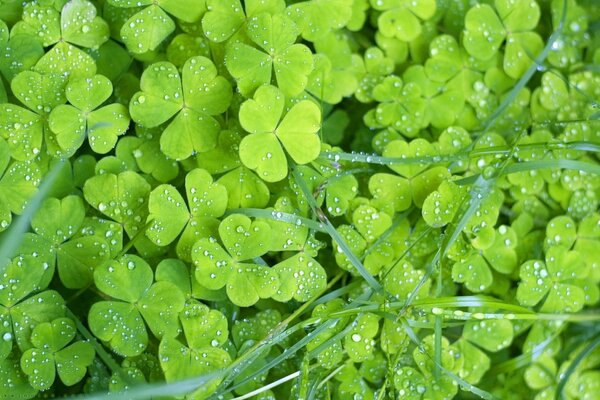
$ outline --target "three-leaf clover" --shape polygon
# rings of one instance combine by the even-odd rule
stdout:
[[[217,70],[212,61],[204,57],[198,56],[189,59],[185,64],[181,76],[175,66],[168,62],[160,62],[153,64],[143,72],[140,83],[141,91],[134,95],[130,104],[130,113],[133,120],[144,127],[156,127],[173,118],[165,128],[160,139],[161,150],[172,159],[179,160],[187,158],[196,152],[206,152],[216,147],[220,124],[213,116],[220,114],[229,107],[232,96],[231,86],[225,78],[217,75]]]
[[[313,69],[313,59],[310,49],[306,46],[295,42],[299,32],[294,22],[283,14],[274,14],[262,13],[250,19],[247,26],[247,35],[260,49],[240,41],[236,41],[228,46],[225,59],[228,70],[237,82],[239,91],[245,96],[249,97],[259,86],[271,84],[272,78],[272,72],[274,71],[277,84],[283,94],[290,97],[300,94],[307,84],[307,77]]]
[[[521,281],[517,289],[516,297],[521,304],[527,306],[534,306],[541,303],[541,312],[577,312],[585,305],[585,294],[581,280],[587,277],[589,268],[581,258],[577,251],[569,251],[563,247],[550,247],[546,252],[545,261],[539,260],[529,260],[521,265],[520,275]]]
[[[100,301],[93,304],[89,312],[89,323],[91,331],[100,339],[109,343],[112,349],[119,354],[126,356],[133,356],[141,354],[145,349],[148,343],[148,336],[144,320],[156,338],[175,337],[180,331],[178,320],[178,314],[184,307],[185,298],[177,286],[170,282],[164,281],[153,283],[153,272],[150,266],[140,257],[133,255],[125,255],[117,260],[113,260],[98,267],[94,272],[94,281],[98,289],[105,294],[115,299],[110,301]]]
[[[299,26],[303,38],[309,41],[314,42],[331,32],[339,30],[345,27],[350,21],[353,15],[353,6],[358,2],[351,0],[315,0],[308,2],[301,2],[293,4],[287,8],[286,13]]]
[[[239,114],[240,125],[251,134],[242,139],[239,149],[241,162],[251,169],[256,170],[260,178],[269,182],[276,182],[285,178],[288,172],[288,168],[285,150],[296,163],[301,164],[309,163],[318,157],[321,147],[320,139],[316,134],[320,127],[321,112],[318,106],[310,100],[302,100],[295,104],[283,115],[285,108],[285,99],[283,94],[276,86],[261,86],[256,92],[253,99],[248,100],[241,105]]]
[[[56,135],[56,142],[67,154],[72,155],[81,145],[87,135],[91,147],[96,153],[104,154],[113,149],[117,141],[117,137],[125,133],[129,126],[129,116],[126,107],[118,103],[112,104],[99,108],[110,96],[113,88],[110,80],[102,75],[97,75],[90,78],[74,79],[70,80],[66,88],[66,97],[72,105],[60,105],[53,109],[49,116],[49,127]]]
[[[13,78],[11,82],[11,88],[15,97],[29,109],[8,103],[0,104],[0,136],[6,139],[11,151],[12,157],[18,160],[29,160],[41,153],[44,136],[46,136],[46,145],[52,147],[48,135],[49,131],[46,120],[52,109],[66,101],[64,93],[65,81],[63,76],[56,74],[42,74],[31,71],[23,71]]]
[[[33,257],[24,261],[25,264],[40,263],[48,270],[47,275],[49,279],[58,265],[58,275],[62,283],[68,288],[81,288],[89,285],[92,281],[93,269],[108,259],[110,252],[107,242],[102,237],[94,236],[86,236],[74,238],[84,223],[85,209],[82,199],[78,196],[70,195],[61,200],[54,198],[46,199],[31,220],[31,224],[34,233],[25,233],[19,254]]]
[[[195,0],[108,0],[108,4],[121,8],[133,8],[146,6],[130,17],[122,26],[120,32],[121,38],[129,50],[133,53],[139,54],[154,50],[175,30],[176,26],[173,20],[169,17],[168,13],[185,22],[195,22],[199,20],[206,10],[204,6],[204,1],[199,2]]]
[[[63,383],[68,386],[72,386],[83,378],[87,372],[87,367],[92,363],[95,353],[93,347],[89,342],[79,341],[69,344],[75,337],[77,330],[73,321],[68,318],[60,318],[47,322],[41,323],[34,328],[31,335],[31,341],[34,347],[27,350],[21,355],[21,367],[28,376],[30,384],[38,390],[45,390],[50,388],[54,382],[57,373]]]
[[[417,38],[422,32],[421,20],[427,20],[435,15],[436,9],[436,4],[435,0],[371,0],[371,4],[374,9],[382,12],[378,19],[379,31],[384,35],[390,37],[395,37],[405,42],[409,42]]]
[[[197,280],[208,289],[217,290],[225,286],[229,299],[236,305],[245,307],[253,305],[261,298],[268,298],[276,294],[280,284],[278,273],[266,266],[257,264],[252,260],[266,253],[269,249],[269,239],[272,231],[267,223],[260,221],[253,221],[249,218],[240,214],[233,214],[223,220],[219,226],[219,234],[225,249],[213,238],[200,238],[192,248],[192,259],[195,266],[195,275]]]
[[[212,228],[217,226],[218,222],[215,218],[223,215],[227,205],[227,189],[222,185],[213,181],[212,177],[208,172],[202,169],[194,169],[187,174],[185,181],[188,207],[181,195],[172,185],[164,184],[157,187],[151,192],[148,205],[149,213],[148,220],[153,222],[146,232],[149,239],[158,245],[165,246],[174,241],[183,229],[183,234],[177,246],[178,252],[183,259],[190,260],[190,249],[199,237],[209,237],[215,232]]]
[[[202,20],[202,26],[204,34],[209,40],[219,43],[227,40],[241,29],[248,20],[262,13],[277,14],[285,11],[285,0],[248,0],[244,1],[244,7],[242,7],[240,0],[206,0],[206,5],[207,11]]]
[[[468,53],[477,59],[488,60],[496,55],[502,44],[506,39],[506,45],[503,64],[504,70],[509,77],[518,78],[526,72],[543,47],[543,42],[540,36],[533,31],[537,26],[540,16],[540,8],[536,0],[495,0],[495,9],[487,4],[478,4],[468,11],[465,18],[464,46]]]
[[[13,35],[22,34],[33,36],[38,38],[44,47],[55,45],[36,64],[35,69],[40,72],[66,73],[67,75],[81,77],[94,75],[96,67],[92,58],[76,46],[87,48],[97,48],[109,39],[109,29],[107,24],[97,13],[95,5],[87,0],[70,0],[63,5],[60,13],[53,5],[40,2],[28,2],[23,9],[22,19],[13,28]]]

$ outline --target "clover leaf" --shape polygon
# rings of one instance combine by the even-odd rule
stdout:
[[[27,3],[23,10],[22,19],[13,28],[13,35],[26,35],[33,36],[39,39],[44,47],[55,45],[35,64],[35,70],[42,73],[64,73],[69,76],[83,77],[95,74],[96,67],[92,58],[76,46],[88,48],[97,48],[109,39],[109,28],[105,21],[97,15],[96,7],[89,0],[71,0],[63,4],[60,14],[54,6],[35,2]]]
[[[161,341],[159,348],[159,358],[165,377],[168,382],[175,382],[184,379],[198,376],[223,369],[231,363],[231,356],[224,350],[219,348],[209,347],[202,347],[198,348],[186,346],[174,338],[166,338]],[[214,380],[195,391],[193,395],[200,398],[204,398],[214,391],[219,384],[219,380]]]
[[[9,83],[18,73],[27,70],[33,67],[44,54],[44,50],[42,45],[39,41],[37,37],[26,34],[13,34],[9,39],[8,30],[0,19],[0,31],[6,32],[6,36],[0,33],[0,71]]]
[[[411,263],[405,260],[400,260],[386,271],[384,275],[383,284],[387,292],[394,296],[398,301],[403,301],[413,294],[414,290],[421,281],[425,274],[422,270],[415,269]],[[428,294],[431,286],[431,282],[428,278],[419,288],[415,295],[415,299],[425,298]]]
[[[520,274],[521,281],[517,289],[516,299],[524,306],[534,306],[543,301],[541,308],[542,312],[574,312],[580,310],[585,304],[585,294],[582,283],[576,280],[586,278],[589,270],[587,266],[576,251],[569,251],[562,247],[551,247],[546,252],[545,262],[541,260],[529,260],[521,265]]]
[[[402,41],[409,42],[417,38],[422,33],[421,20],[427,20],[434,16],[436,9],[436,2],[433,0],[418,0],[414,1],[404,0],[371,0],[371,4],[374,9],[382,12],[378,19],[378,23],[380,31],[383,35],[390,37],[394,36]]]
[[[315,335],[307,345],[307,350],[312,351],[327,342],[329,343],[327,349],[317,354],[317,359],[321,365],[327,368],[337,365],[341,362],[344,356],[344,350],[342,344],[341,337],[337,336],[347,325],[349,317],[345,316],[340,318],[337,323],[329,326],[317,335]],[[316,305],[312,312],[311,316],[317,318],[327,318],[330,314],[343,309],[343,302],[340,298]],[[331,340],[335,335],[337,340]]]
[[[68,318],[60,318],[52,321],[39,324],[32,330],[31,341],[35,347],[27,350],[21,355],[21,367],[28,376],[30,384],[38,390],[45,390],[50,388],[54,382],[57,372],[64,385],[71,386],[82,380],[87,371],[87,367],[91,364],[95,354],[94,350],[89,342],[79,341],[69,344],[74,338],[77,332],[74,322]]]
[[[543,42],[540,36],[533,31],[537,25],[540,17],[540,8],[535,0],[522,0],[518,1],[502,0],[495,0],[495,9],[486,4],[479,4],[468,11],[465,18],[464,45],[468,53],[477,59],[486,60],[494,56],[502,44],[506,39],[506,45],[503,66],[507,75],[513,78],[518,78],[525,73],[543,47]]]
[[[305,164],[316,159],[320,151],[320,140],[316,133],[320,127],[321,113],[318,106],[309,100],[302,100],[291,107],[283,117],[285,102],[283,93],[277,88],[273,86],[262,86],[256,92],[253,99],[245,101],[240,108],[240,125],[251,134],[242,139],[239,150],[242,163],[251,169],[255,170],[262,179],[268,182],[276,182],[286,178],[288,171],[285,150],[296,163]]]
[[[130,101],[130,115],[135,122],[146,127],[155,127],[164,123],[174,117],[164,130],[160,139],[161,149],[166,155],[175,160],[182,160],[197,152],[206,152],[216,147],[220,125],[214,116],[224,112],[229,106],[232,96],[231,86],[225,78],[218,76],[216,68],[210,59],[199,56],[190,59],[185,63],[181,77],[174,64],[166,62],[158,62],[146,69],[142,75],[140,84],[141,92],[136,93]]]
[[[355,97],[361,102],[366,103],[373,101],[373,91],[374,87],[381,83],[384,79],[394,72],[395,65],[393,59],[387,57],[379,47],[370,47],[365,51],[363,59],[359,58],[362,63],[356,67],[359,71],[360,80],[359,85],[355,93]]]
[[[46,145],[51,145],[48,141],[49,130],[45,121],[48,115],[54,107],[65,102],[64,90],[65,82],[64,77],[57,74],[50,74],[46,75],[31,71],[23,71],[14,77],[11,83],[11,88],[14,96],[22,102],[28,109],[8,103],[0,104],[0,136],[7,140],[13,158],[21,161],[30,160],[41,152],[43,139],[46,135]]]
[[[206,10],[204,6],[204,1],[199,3],[193,0],[183,0],[179,1],[167,0],[160,0],[156,1],[146,0],[141,1],[123,0],[109,0],[108,4],[121,8],[137,8],[146,6],[133,14],[128,20],[124,22],[120,30],[120,36],[130,52],[137,54],[145,53],[156,49],[175,29],[175,24],[168,14],[170,14],[179,19],[186,22],[195,22],[199,20]]]
[[[301,252],[275,265],[273,268],[279,276],[281,284],[276,293],[271,297],[277,301],[286,302],[293,298],[300,302],[308,301],[322,291],[327,285],[327,277],[324,268],[314,259],[307,254]]]
[[[222,216],[226,210],[227,202],[227,191],[224,186],[213,181],[209,173],[201,169],[195,169],[186,174],[186,190],[189,209],[179,192],[172,186],[167,184],[160,185],[151,192],[148,205],[149,213],[148,220],[153,222],[146,232],[149,239],[158,245],[165,246],[174,241],[184,228],[186,228],[178,244],[178,251],[184,259],[189,259],[189,252],[192,246],[199,237],[209,237],[214,232],[209,228],[219,223],[214,218]]]
[[[51,276],[58,265],[58,275],[62,283],[68,288],[82,288],[88,286],[92,281],[92,274],[94,269],[108,259],[109,255],[108,243],[102,237],[94,236],[86,236],[77,238],[73,237],[83,225],[85,213],[83,201],[77,196],[67,196],[61,200],[54,198],[46,199],[31,220],[31,225],[35,234],[31,233],[25,234],[20,251],[21,256],[31,256],[23,262],[28,265],[32,263],[41,263],[48,271],[47,275]]]
[[[421,129],[425,128],[428,124],[425,101],[421,97],[421,89],[415,83],[410,83],[404,84],[401,78],[392,75],[384,78],[382,82],[373,88],[373,98],[379,103],[374,112],[376,122],[384,127],[392,127],[408,137],[415,137]]]
[[[265,208],[269,200],[270,191],[265,182],[249,169],[243,166],[240,166],[225,174],[216,181],[226,187],[228,195],[228,199],[227,208]]]
[[[513,337],[513,327],[511,321],[507,320],[498,319],[494,320],[474,321],[468,321],[465,325],[463,331],[463,337],[472,343],[490,352],[495,352],[503,349],[507,347],[511,344]]]
[[[286,13],[299,27],[303,38],[309,41],[314,42],[331,32],[344,28],[350,21],[353,15],[353,7],[356,2],[352,0],[315,0],[315,1],[295,3],[287,8]]]
[[[232,214],[223,220],[219,226],[219,234],[225,249],[212,238],[202,238],[196,242],[192,249],[192,259],[195,266],[195,275],[197,280],[208,289],[216,290],[226,286],[227,295],[232,302],[238,306],[247,307],[254,304],[261,298],[267,298],[273,296],[277,291],[280,285],[279,278],[275,271],[266,266],[245,262],[265,254],[269,249],[268,243],[271,229],[267,223],[260,221],[252,221],[246,216],[239,214]]]
[[[66,88],[66,97],[72,105],[60,105],[53,109],[49,116],[49,127],[56,135],[56,140],[59,146],[68,154],[73,154],[81,145],[87,135],[91,147],[96,153],[104,154],[113,149],[119,136],[125,133],[129,126],[129,117],[127,109],[122,105],[117,103],[97,108],[108,99],[112,92],[112,85],[109,79],[100,74],[93,77],[76,80],[70,80]]]
[[[353,362],[361,362],[369,359],[373,357],[373,351],[375,346],[375,342],[373,339],[379,331],[379,318],[377,315],[370,313],[366,313],[359,316],[353,324],[352,328],[346,334],[344,338],[344,348]]]
[[[165,281],[153,283],[153,272],[149,265],[140,257],[133,255],[125,255],[119,259],[103,264],[94,270],[94,280],[98,289],[115,300],[107,301],[100,301],[93,304],[89,312],[89,321],[91,332],[100,339],[109,343],[112,349],[119,354],[126,356],[133,356],[141,354],[145,349],[148,343],[148,336],[144,320],[156,338],[175,337],[180,331],[178,320],[178,314],[184,307],[185,299],[179,288],[172,283]]]
[[[244,1],[244,7],[242,7],[240,0],[206,0],[206,5],[207,11],[202,20],[202,26],[205,36],[210,40],[218,43],[226,41],[243,27],[245,23],[253,17],[262,13],[277,14],[285,10],[285,2],[282,0],[248,0]]]
[[[145,206],[150,190],[150,186],[146,180],[138,174],[132,171],[126,171],[117,175],[110,173],[100,175],[96,175],[85,182],[83,189],[83,195],[87,202],[93,207],[105,215],[117,222],[121,223],[130,236],[135,235],[143,225],[147,215],[147,211]]]
[[[247,34],[250,39],[259,49],[241,41],[237,41],[229,45],[226,52],[225,61],[229,72],[237,81],[238,90],[246,97],[251,96],[258,87],[271,83],[273,70],[277,85],[284,95],[290,97],[300,94],[305,88],[307,84],[307,77],[313,69],[313,59],[310,49],[306,46],[295,42],[299,32],[294,22],[283,14],[272,14],[263,13],[249,19],[247,27]]]
[[[13,338],[22,352],[34,346],[31,341],[31,331],[40,323],[47,322],[65,315],[65,302],[58,292],[49,290],[29,296],[33,292],[40,289],[40,281],[44,272],[42,264],[35,269],[28,266],[27,270],[17,262],[12,262],[0,280],[0,315],[2,340],[0,344],[0,360],[5,359],[11,353]]]

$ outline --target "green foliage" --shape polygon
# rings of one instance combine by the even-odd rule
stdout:
[[[600,341],[597,328],[600,293],[600,217],[599,118],[600,74],[599,6],[591,0],[59,0],[0,1],[0,398],[86,397],[224,399],[344,399],[561,398],[570,400],[594,398],[600,389]]]

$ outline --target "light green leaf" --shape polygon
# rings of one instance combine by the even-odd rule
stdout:
[[[131,53],[140,54],[155,50],[175,29],[175,24],[171,18],[156,4],[152,4],[135,14],[127,21],[123,25],[120,32],[121,38]]]
[[[96,6],[87,0],[71,0],[63,6],[61,13],[61,23],[62,39],[79,46],[93,48],[97,48],[109,39],[109,29],[108,25],[102,18],[97,16]]]
[[[493,57],[500,47],[506,36],[506,32],[502,22],[492,7],[486,4],[478,4],[468,11],[465,18],[464,46],[469,54],[479,59],[486,60]]]
[[[511,344],[513,337],[513,327],[511,321],[498,319],[493,320],[479,321],[467,321],[463,330],[463,337],[472,343],[490,352],[495,352],[503,349],[507,347]]]
[[[182,197],[174,187],[168,184],[164,184],[157,187],[151,192],[148,204],[149,213],[148,220],[154,221],[146,232],[146,234],[151,241],[159,245],[165,246],[173,242],[183,229],[189,220],[189,212]]]
[[[239,0],[206,0],[206,7],[208,11],[204,16],[202,20],[202,25],[204,33],[209,40],[219,43],[225,41],[239,30],[245,21],[245,16]]]
[[[100,301],[93,304],[89,313],[89,324],[91,332],[101,340],[110,343],[111,348],[118,354],[131,357],[141,354],[145,349],[148,343],[148,335],[141,316],[136,307],[132,304],[116,301]]]
[[[321,265],[311,257],[303,253],[299,253],[275,265],[273,269],[279,276],[280,285],[276,293],[272,296],[274,300],[281,302],[287,302],[293,298],[297,301],[302,302],[308,301],[324,290],[327,284],[327,276],[325,271]]]
[[[266,253],[269,249],[269,243],[271,232],[270,226],[266,223],[262,221],[254,221],[242,214],[232,214],[224,219],[219,226],[219,233],[225,247],[235,260],[242,261],[258,257]]]
[[[268,298],[274,295],[280,286],[278,274],[271,268],[263,266],[251,264],[237,264],[231,271],[226,288],[227,294],[232,303],[241,307],[248,307],[253,305],[260,299]]]

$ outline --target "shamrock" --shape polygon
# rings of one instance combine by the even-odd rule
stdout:
[[[212,61],[204,57],[198,56],[190,59],[185,63],[181,77],[175,66],[168,62],[158,62],[146,69],[142,75],[140,85],[142,91],[135,94],[130,102],[130,113],[133,120],[144,127],[156,127],[174,117],[164,130],[160,139],[161,149],[166,155],[175,160],[182,160],[197,152],[206,152],[216,147],[220,125],[214,116],[224,112],[229,106],[232,96],[231,86],[225,78],[217,75],[217,71]]]
[[[365,52],[363,58],[359,58],[361,65],[356,66],[359,71],[360,81],[354,96],[361,102],[366,103],[372,102],[374,99],[373,91],[376,86],[383,82],[384,79],[394,72],[395,65],[393,59],[387,57],[379,47],[370,47]]]
[[[378,18],[378,25],[382,34],[389,37],[393,36],[405,42],[409,42],[417,38],[421,33],[422,29],[420,20],[427,20],[435,15],[436,9],[436,2],[432,0],[371,0],[371,4],[374,9],[382,12]]]
[[[64,93],[65,80],[62,76],[55,74],[44,75],[34,71],[23,71],[14,77],[11,83],[12,92],[28,109],[8,103],[0,104],[0,136],[6,139],[10,149],[12,157],[18,160],[30,160],[40,153],[42,148],[43,137],[46,136],[46,145],[51,147],[49,131],[46,120],[52,109],[66,101]]]
[[[64,73],[71,76],[81,77],[94,75],[96,69],[93,59],[76,46],[87,48],[97,48],[109,39],[109,28],[105,21],[97,15],[96,7],[89,0],[71,0],[63,4],[60,14],[52,5],[46,5],[41,2],[29,2],[24,6],[22,18],[13,28],[13,35],[27,35],[37,37],[44,47],[55,45],[36,63],[35,70],[44,73]]]
[[[287,162],[283,147],[296,163],[305,164],[316,159],[320,151],[320,140],[316,133],[320,127],[321,113],[318,106],[309,100],[302,100],[292,106],[282,118],[285,104],[284,95],[278,88],[269,85],[259,88],[252,99],[245,101],[240,108],[240,125],[251,134],[242,139],[239,150],[242,163],[257,172],[262,179],[268,182],[276,182],[286,178],[288,171]]]
[[[20,250],[21,256],[32,256],[23,262],[27,265],[34,263],[41,263],[48,271],[46,276],[51,277],[56,266],[58,266],[58,274],[63,284],[68,288],[80,288],[88,286],[92,281],[93,269],[108,259],[109,253],[108,245],[103,238],[95,236],[86,236],[77,238],[73,237],[83,225],[85,214],[84,204],[80,197],[71,195],[60,200],[55,198],[46,199],[31,220],[31,225],[35,233],[25,233]]]
[[[577,312],[585,305],[585,294],[581,280],[587,277],[589,269],[577,251],[569,251],[563,247],[554,246],[546,250],[545,262],[541,260],[529,260],[521,265],[520,274],[521,281],[517,289],[516,299],[524,306],[534,306],[543,301],[540,310],[544,312]]]
[[[251,96],[258,87],[271,83],[273,70],[279,88],[284,95],[290,97],[298,95],[305,89],[307,82],[307,77],[313,69],[313,61],[310,49],[302,44],[295,43],[299,31],[293,21],[282,14],[269,15],[265,12],[249,19],[247,29],[247,34],[250,39],[259,49],[241,41],[237,41],[229,45],[226,53],[225,62],[229,72],[236,79],[239,91],[246,97]]]
[[[145,179],[138,174],[132,171],[126,171],[117,175],[110,173],[96,175],[85,182],[83,189],[83,195],[87,202],[102,213],[117,222],[121,223],[129,235],[132,236],[136,234],[145,220],[146,216],[146,210],[144,206],[150,191],[150,186]]]
[[[89,342],[79,341],[69,344],[74,338],[77,332],[74,322],[68,318],[60,318],[47,322],[41,323],[34,328],[31,335],[31,341],[34,347],[27,350],[21,355],[21,367],[29,379],[30,384],[36,389],[41,390],[49,389],[54,382],[57,372],[64,385],[72,386],[81,380],[87,372],[87,367],[92,363],[95,353],[93,347]]]
[[[327,342],[328,342],[327,349],[317,354],[317,359],[322,366],[326,368],[334,366],[341,362],[344,356],[344,351],[339,333],[344,330],[350,317],[346,316],[340,318],[337,323],[329,325],[326,329],[315,335],[307,345],[307,350],[311,351]],[[335,299],[322,304],[317,304],[310,315],[314,318],[326,318],[332,313],[343,310],[344,303],[339,299]],[[335,340],[331,339],[336,336]]]
[[[230,130],[226,129],[221,131],[219,134],[217,146],[215,148],[204,153],[199,154],[197,157],[198,166],[205,169],[212,174],[217,174],[233,170],[241,164],[239,157],[239,144],[241,140],[240,133],[234,130]]]
[[[314,259],[309,255],[303,252],[301,252],[275,265],[273,269],[279,276],[281,284],[276,293],[272,296],[276,301],[285,302],[293,298],[298,301],[303,302],[307,301],[314,297],[324,289],[327,285],[327,277],[324,268]]]
[[[269,248],[268,244],[271,233],[271,229],[267,223],[260,221],[253,221],[249,218],[240,214],[232,214],[223,220],[218,227],[219,234],[225,249],[213,238],[200,238],[192,248],[192,259],[195,266],[195,275],[197,280],[208,289],[216,290],[226,286],[227,295],[232,302],[238,306],[247,307],[253,305],[261,298],[267,298],[273,296],[277,291],[280,285],[279,276],[271,268],[251,262],[243,262],[265,254]]]
[[[373,98],[380,103],[374,111],[376,123],[384,127],[392,127],[408,137],[415,137],[421,129],[425,128],[429,123],[426,111],[426,103],[421,97],[421,90],[419,86],[413,83],[404,84],[400,77],[392,75],[387,77],[379,84],[373,88]]]
[[[252,18],[262,13],[277,14],[285,10],[285,4],[284,0],[248,0],[244,1],[244,7],[242,7],[240,0],[206,0],[206,5],[207,11],[202,20],[202,26],[204,34],[209,40],[219,43],[227,40],[233,35],[240,30],[243,25]]]
[[[183,309],[185,300],[183,295],[177,286],[170,282],[164,281],[153,283],[153,272],[149,265],[140,257],[133,255],[125,255],[119,259],[110,261],[96,268],[94,272],[94,282],[99,290],[115,300],[97,302],[92,305],[88,318],[91,331],[100,339],[109,343],[112,349],[119,354],[126,356],[133,356],[141,354],[148,344],[148,336],[144,320],[156,338],[175,337],[180,331],[178,320],[178,314]]]
[[[57,292],[49,290],[33,294],[48,285],[48,280],[45,276],[47,270],[42,263],[24,263],[23,260],[28,257],[18,257],[14,260],[0,260],[4,272],[0,276],[0,335],[2,339],[0,343],[0,360],[4,360],[11,353],[13,338],[14,338],[20,350],[24,351],[34,345],[30,342],[32,330],[37,324],[64,316],[65,312],[64,300]]]
[[[72,155],[81,145],[87,135],[91,147],[96,153],[104,154],[113,149],[119,136],[125,133],[129,126],[129,117],[127,109],[122,105],[117,103],[97,108],[109,98],[112,92],[112,84],[109,79],[100,74],[90,78],[74,79],[70,80],[66,87],[66,97],[72,105],[60,105],[53,109],[49,116],[49,127],[55,134],[57,143],[68,155]]]
[[[414,290],[421,281],[425,274],[422,270],[415,269],[409,261],[402,259],[390,267],[385,272],[382,284],[387,292],[394,296],[399,301],[403,301],[409,298],[412,294]],[[429,294],[431,283],[430,279],[426,279],[424,284],[420,286],[415,296],[415,299],[425,298]]]
[[[165,246],[174,241],[185,227],[185,230],[177,246],[178,252],[185,260],[189,259],[189,253],[192,246],[199,237],[210,237],[214,231],[210,228],[219,225],[215,218],[223,215],[227,205],[227,190],[223,185],[213,182],[210,174],[203,169],[194,169],[187,174],[185,182],[189,211],[181,195],[173,186],[166,184],[160,185],[151,192],[148,205],[149,211],[148,221],[154,221],[145,233],[151,241],[161,246]]]
[[[350,21],[353,15],[353,8],[357,2],[350,0],[316,0],[314,1],[297,3],[287,8],[286,13],[299,27],[303,38],[309,41],[314,42],[331,32],[344,28]]]
[[[537,25],[540,17],[540,8],[535,0],[495,0],[495,9],[487,4],[479,4],[469,10],[465,16],[464,46],[468,53],[477,59],[488,60],[496,54],[502,44],[506,39],[506,44],[503,64],[504,70],[508,76],[516,79],[523,75],[532,64],[543,47],[543,42],[540,36],[533,31]]]
[[[131,16],[122,26],[120,32],[121,38],[129,50],[133,53],[139,54],[154,50],[175,30],[175,24],[168,14],[170,14],[179,19],[186,22],[195,22],[199,20],[207,9],[204,6],[204,2],[198,2],[194,0],[182,0],[178,1],[164,0],[153,1],[151,0],[108,0],[108,4],[121,8],[133,8],[146,6]]]

